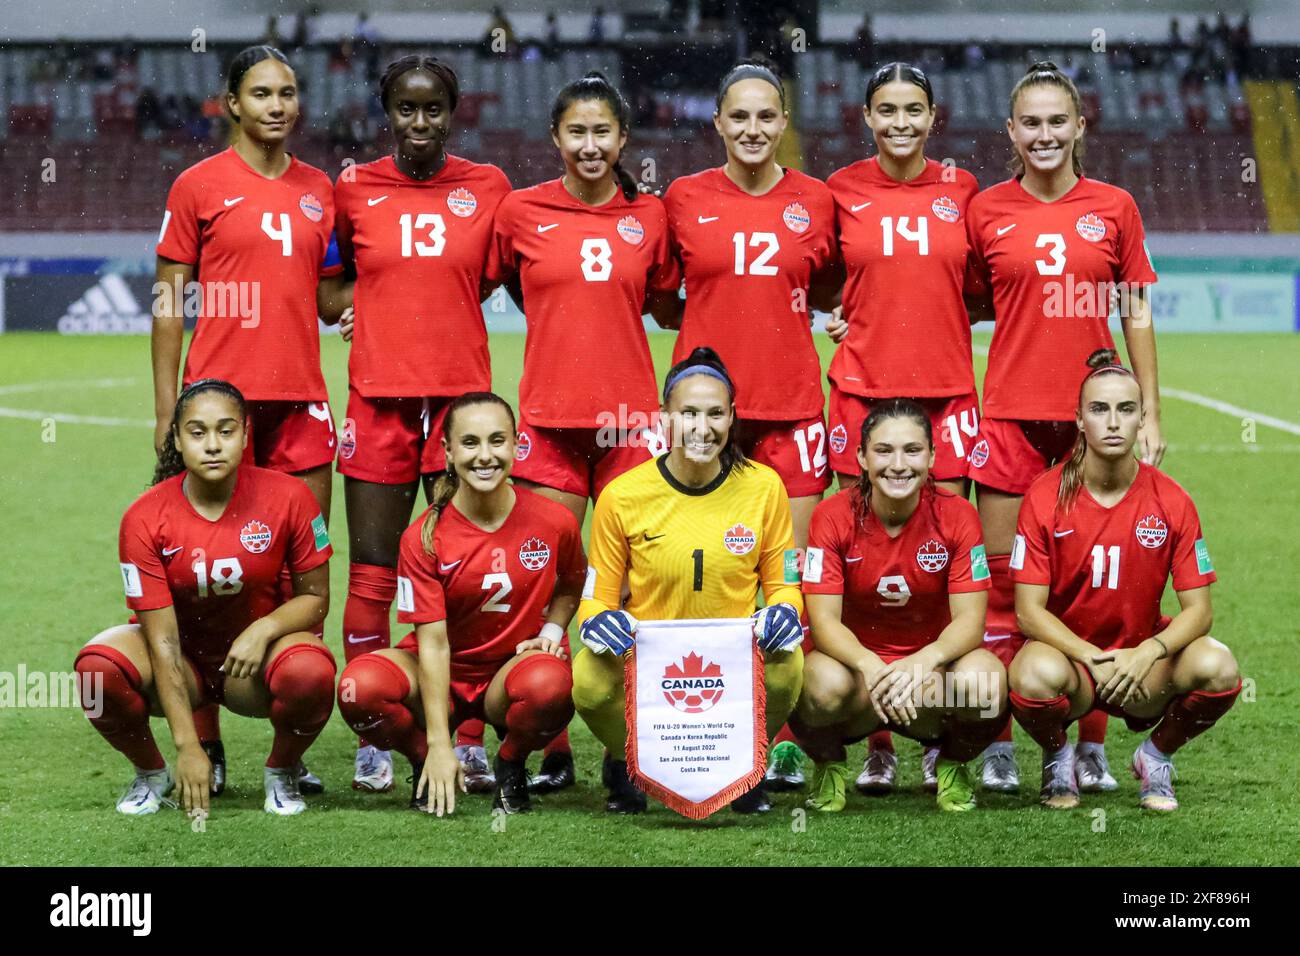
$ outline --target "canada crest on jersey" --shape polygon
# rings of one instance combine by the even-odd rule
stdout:
[[[801,203],[792,202],[783,210],[783,222],[789,230],[797,234],[801,234],[807,231],[811,225],[811,216],[805,207]]]
[[[467,218],[473,215],[477,208],[477,199],[471,191],[463,187],[458,187],[450,192],[447,197],[446,203],[450,211],[456,216],[462,218]]]
[[[351,459],[355,453],[356,447],[355,420],[351,418],[345,418],[343,424],[340,434],[339,446],[342,457],[346,459]]]
[[[720,665],[711,662],[706,666],[702,657],[694,651],[682,658],[680,663],[667,665],[661,680],[661,688],[665,698],[674,709],[686,713],[697,714],[708,710],[717,703],[725,690],[724,677]]]
[[[918,565],[925,571],[931,573],[936,573],[942,570],[948,563],[949,553],[943,543],[931,538],[918,548],[916,555]]]
[[[941,220],[950,223],[956,222],[960,216],[960,210],[956,202],[946,195],[935,199],[932,205],[932,210],[935,216]]]
[[[520,562],[528,571],[539,571],[547,565],[551,556],[551,550],[548,544],[539,537],[530,537],[522,543],[519,553]]]
[[[240,541],[244,548],[251,553],[255,554],[264,552],[269,548],[272,538],[272,529],[261,521],[254,519],[245,524],[240,533]]]
[[[847,430],[843,424],[837,424],[831,431],[829,437],[829,442],[832,449],[836,454],[843,453],[847,445],[848,441]]]
[[[737,555],[743,555],[748,553],[755,547],[757,540],[756,533],[741,523],[738,523],[724,533],[724,544],[728,551]]]
[[[987,463],[989,456],[989,447],[986,440],[981,439],[973,448],[970,454],[970,463],[973,467],[982,468]]]
[[[299,204],[300,211],[312,222],[320,222],[324,214],[324,207],[320,200],[312,192],[307,192],[300,197]]]
[[[1152,549],[1157,548],[1164,544],[1168,534],[1167,525],[1158,515],[1151,514],[1137,521],[1135,531],[1138,542],[1144,547]]]
[[[520,431],[517,436],[517,442],[515,456],[515,460],[520,461],[525,460],[531,452],[531,440],[527,432]]]
[[[634,216],[628,215],[619,220],[616,229],[620,237],[625,241],[634,246],[638,245],[643,241],[645,234],[644,228],[638,219]]]
[[[1094,213],[1087,213],[1079,218],[1076,223],[1076,230],[1083,239],[1093,243],[1101,241],[1106,236],[1106,223]]]

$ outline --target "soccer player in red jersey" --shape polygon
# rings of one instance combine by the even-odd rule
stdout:
[[[296,78],[282,53],[266,45],[243,49],[230,63],[227,78],[227,109],[238,131],[233,146],[183,171],[170,190],[157,247],[156,294],[151,343],[156,421],[155,448],[164,450],[177,393],[185,315],[198,316],[181,378],[181,385],[209,376],[235,383],[248,401],[251,464],[300,476],[312,490],[328,523],[330,511],[331,468],[337,441],[319,360],[318,313],[327,313],[342,284],[333,240],[332,186],[326,174],[286,152],[287,140],[300,115]],[[214,780],[218,793],[224,786],[225,761],[215,707],[198,713],[200,736],[216,765]],[[320,781],[311,775],[303,780],[304,789],[319,793]]]
[[[950,812],[974,809],[975,799],[966,764],[1000,733],[1006,706],[1005,671],[997,657],[981,646],[989,575],[976,510],[966,499],[936,486],[930,474],[937,456],[929,410],[911,399],[888,399],[874,405],[861,426],[857,455],[861,476],[857,483],[821,503],[813,514],[802,583],[816,647],[806,657],[803,691],[790,724],[816,764],[807,805],[828,813],[844,809],[849,771],[843,746],[883,727],[939,747],[936,768],[939,808]]]
[[[330,545],[321,508],[302,481],[271,470],[241,465],[249,441],[246,404],[238,390],[224,381],[205,379],[188,384],[177,400],[171,421],[171,444],[163,447],[153,487],[132,504],[121,521],[119,547],[125,595],[139,622],[111,628],[92,638],[78,653],[75,666],[84,686],[95,690],[82,701],[93,727],[135,766],[135,778],[116,808],[130,816],[156,812],[175,787],[185,812],[208,811],[212,766],[197,737],[192,711],[208,703],[223,703],[236,714],[270,718],[275,738],[264,770],[265,810],[281,816],[307,809],[299,790],[302,757],[326,723],[332,709],[335,669],[333,656],[315,632],[327,615]],[[174,776],[155,743],[149,716],[165,716],[177,751]],[[293,595],[285,600],[279,580],[285,567],[291,574]]]
[[[666,216],[660,199],[641,192],[619,161],[629,130],[629,109],[618,91],[600,73],[590,73],[560,90],[551,110],[551,133],[566,168],[563,177],[509,194],[498,211],[487,273],[489,282],[519,281],[528,328],[520,392],[520,433],[514,477],[569,508],[581,523],[586,507],[615,476],[648,459],[658,407],[652,361],[642,319],[645,311],[663,311],[657,300],[677,298],[681,277],[669,250]],[[594,373],[591,358],[600,354],[600,370]]]
[[[811,299],[833,294],[836,253],[833,200],[824,182],[776,163],[776,153],[788,121],[781,81],[769,65],[760,61],[742,61],[724,76],[719,86],[713,123],[726,149],[726,164],[675,180],[665,194],[674,255],[680,261],[686,289],[685,305],[676,297],[665,300],[660,324],[681,324],[672,361],[680,362],[698,346],[712,346],[735,376],[739,444],[749,458],[772,467],[781,476],[790,499],[796,547],[804,547],[811,513],[830,481],[820,364],[810,331]]]
[[[1080,389],[1076,422],[1080,432],[1070,457],[1033,481],[1024,498],[1010,564],[1015,582],[1017,619],[1027,639],[1010,667],[1012,708],[1019,722],[1043,748],[1042,803],[1051,808],[1072,808],[1080,803],[1074,753],[1064,727],[1095,708],[1124,719],[1132,731],[1155,729],[1134,754],[1132,770],[1141,782],[1140,806],[1159,811],[1175,810],[1172,755],[1189,740],[1207,730],[1230,709],[1242,687],[1235,659],[1227,647],[1209,635],[1212,616],[1210,586],[1216,579],[1195,506],[1178,483],[1133,455],[1146,412],[1143,393],[1134,374],[1117,364],[1103,364],[1088,375]],[[1171,619],[1161,614],[1161,596],[1170,577],[1181,610]]]
[[[829,440],[831,465],[842,488],[857,483],[858,463],[849,437],[857,435],[874,401],[908,395],[928,411],[937,440],[933,477],[938,486],[967,497],[968,455],[978,430],[979,408],[972,361],[970,324],[980,318],[963,297],[968,287],[969,247],[964,218],[978,185],[971,173],[927,159],[924,149],[936,115],[930,79],[917,67],[896,61],[877,68],[867,84],[863,115],[876,143],[876,155],[839,170],[826,181],[835,201],[840,250],[846,270],[842,309],[834,311],[828,329],[840,343],[830,367]],[[893,788],[896,760],[888,732],[871,735],[867,759],[856,785],[865,793],[887,793]],[[930,749],[922,762],[927,782],[931,783],[936,751]]]
[[[1117,303],[1130,359],[1148,404],[1136,444],[1146,464],[1158,465],[1165,451],[1159,421],[1156,346],[1146,288],[1157,279],[1145,247],[1142,219],[1131,196],[1122,189],[1084,177],[1082,162],[1084,125],[1077,88],[1052,63],[1035,63],[1011,91],[1007,129],[1015,151],[1015,177],[979,193],[969,205],[967,223],[976,271],[989,288],[997,322],[989,352],[979,436],[969,456],[993,578],[986,638],[1007,663],[1015,648],[1006,642],[1015,629],[1013,592],[1007,564],[1022,496],[1038,473],[1068,456],[1074,444],[1078,371],[1096,349],[1114,347],[1107,321],[1113,299]],[[1100,739],[1104,719],[1081,746],[1087,757],[1077,767],[1090,771],[1090,786],[1105,786],[1109,776]],[[1001,777],[1015,776],[1009,738],[987,756],[1004,767]]]
[[[443,415],[455,396],[492,387],[487,335],[482,308],[483,274],[496,208],[511,189],[505,175],[495,166],[472,162],[445,152],[459,95],[458,77],[450,67],[433,57],[409,55],[390,63],[380,80],[380,99],[396,144],[392,155],[344,171],[334,189],[339,254],[351,285],[349,400],[339,442],[338,471],[343,474],[350,543],[349,586],[343,621],[345,660],[390,645],[389,614],[396,591],[398,542],[408,523],[421,477],[430,500],[435,479],[445,466],[441,440]],[[359,742],[353,788],[385,792],[393,786],[391,756],[363,740]]]
[[[494,762],[496,785],[495,807],[510,813],[530,810],[524,760],[565,728],[575,712],[565,629],[576,610],[586,571],[579,524],[565,507],[507,481],[516,457],[517,429],[513,411],[493,393],[471,392],[456,399],[445,412],[443,440],[447,469],[437,483],[432,504],[402,535],[398,569],[398,620],[416,628],[394,648],[365,653],[346,666],[339,684],[340,710],[351,727],[380,746],[401,751],[413,767],[412,808],[443,815],[454,811],[456,787],[463,787],[463,771],[451,745],[451,731],[471,716],[497,726],[502,742]]]

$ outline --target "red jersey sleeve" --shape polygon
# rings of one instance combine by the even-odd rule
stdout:
[[[447,616],[443,586],[435,571],[436,556],[431,556],[424,550],[421,539],[421,528],[426,512],[403,534],[399,547],[397,604],[399,622],[419,625],[445,620]]]
[[[517,254],[514,247],[511,225],[515,216],[514,204],[508,195],[498,207],[494,219],[492,239],[489,244],[487,259],[484,271],[485,280],[492,283],[505,282],[517,272],[519,263]]]
[[[805,594],[844,594],[844,546],[843,509],[835,496],[817,505],[811,520],[802,576],[802,589]]]
[[[324,517],[314,496],[304,483],[297,482],[289,508],[290,538],[286,561],[291,573],[302,574],[326,563],[333,554]]]
[[[1174,546],[1171,572],[1174,591],[1183,591],[1207,586],[1217,580],[1194,503],[1184,494],[1178,508],[1172,509]]]
[[[147,519],[140,506],[136,505],[127,510],[121,522],[119,534],[119,553],[126,603],[133,611],[152,610],[173,606],[173,601],[165,568]]]
[[[652,263],[647,282],[647,292],[678,292],[682,283],[682,270],[670,236],[669,222],[666,212],[662,212],[662,224],[657,232]]]
[[[977,513],[974,507],[963,499],[954,499],[953,507],[949,508],[947,536],[954,550],[948,577],[948,590],[950,594],[988,590],[990,586],[990,575]]]
[[[199,222],[194,184],[196,177],[182,173],[174,182],[169,193],[156,250],[157,255],[174,261],[194,265],[199,261]]]
[[[1118,250],[1118,281],[1130,284],[1148,284],[1156,282],[1158,278],[1151,264],[1146,247],[1144,226],[1136,203],[1128,193],[1124,193],[1120,216],[1120,232]]]
[[[1042,495],[1036,493],[1037,488],[1046,487],[1040,484],[1031,488],[1022,501],[1016,534],[1009,563],[1014,583],[1021,583],[1046,586],[1051,584],[1051,566],[1049,548],[1051,533],[1051,512],[1043,513]]]

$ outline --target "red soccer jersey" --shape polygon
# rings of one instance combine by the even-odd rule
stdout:
[[[398,570],[398,621],[417,625],[446,620],[451,651],[451,675],[454,680],[488,680],[514,655],[517,644],[538,635],[558,579],[564,579],[577,593],[587,572],[579,525],[567,508],[517,486],[515,505],[502,527],[488,533],[467,520],[451,503],[444,508],[435,528],[433,557],[423,549],[421,529],[427,510],[404,532],[400,544]]]
[[[328,396],[320,367],[316,291],[320,276],[337,274],[342,266],[327,262],[334,220],[333,188],[325,173],[291,156],[288,170],[277,179],[268,179],[251,169],[232,147],[183,171],[171,187],[157,247],[158,256],[195,266],[194,279],[204,288],[196,328],[185,362],[184,383],[211,376],[232,382],[251,400],[324,401]]]
[[[1137,478],[1123,499],[1111,509],[1104,508],[1082,487],[1069,514],[1059,515],[1056,507],[1063,465],[1058,465],[1039,476],[1030,487],[1022,503],[1010,565],[1014,582],[1050,586],[1048,609],[1079,637],[1103,649],[1135,646],[1159,630],[1161,597],[1171,573],[1176,592],[1206,586],[1216,580],[1194,504],[1186,492],[1169,476],[1140,462]]]
[[[833,174],[826,182],[834,198],[840,247],[847,273],[842,298],[850,330],[833,357],[828,377],[845,393],[868,397],[933,397],[966,394],[975,391],[969,317],[963,298],[968,276],[968,245],[964,217],[979,185],[970,173],[929,160],[921,175],[906,183],[891,178],[873,158],[855,163]]]
[[[674,254],[681,262],[686,288],[685,311],[672,362],[684,360],[696,346],[710,346],[718,352],[736,384],[736,414],[749,419],[774,421],[804,419],[820,414],[824,404],[820,364],[809,326],[811,278],[835,258],[834,207],[825,183],[789,168],[776,186],[763,196],[751,196],[732,182],[721,167],[676,179],[665,194]]]
[[[353,296],[356,320],[349,362],[350,382],[365,397],[451,396],[490,388],[491,377],[487,335],[479,296],[496,208],[511,189],[499,168],[448,155],[442,169],[428,181],[413,180],[400,172],[391,156],[354,168],[355,176],[341,176],[335,187],[336,227],[341,254],[354,260],[358,274]]]
[[[854,513],[855,489],[847,489],[819,503],[811,520],[802,587],[806,594],[843,594],[842,622],[872,652],[894,658],[910,654],[935,641],[951,620],[949,594],[989,589],[989,572],[976,510],[968,501],[942,489],[923,492],[918,508],[896,537],[890,538],[870,508],[864,526]]]
[[[980,192],[971,202],[966,221],[977,273],[991,286],[996,318],[983,394],[983,415],[989,418],[1025,420],[1073,420],[1088,357],[1097,349],[1115,347],[1107,324],[1113,283],[1141,287],[1157,281],[1145,248],[1143,223],[1133,198],[1123,189],[1082,177],[1068,193],[1050,204],[1031,196],[1015,178]]]
[[[322,565],[332,554],[325,523],[313,494],[299,478],[252,466],[239,468],[235,488],[222,516],[214,522],[197,513],[183,493],[184,473],[161,483],[142,494],[127,510],[120,525],[119,551],[127,604],[134,612],[174,606],[183,654],[199,663],[214,665],[223,662],[233,641],[248,625],[274,611],[284,601],[279,584],[283,567],[300,574]]]
[[[521,414],[534,426],[591,428],[609,423],[602,415],[617,415],[621,404],[631,411],[648,412],[658,407],[654,370],[642,318],[647,290],[678,290],[681,277],[669,252],[666,218],[662,201],[644,193],[629,202],[620,192],[602,206],[589,206],[570,195],[558,179],[507,195],[498,211],[487,273],[489,281],[502,281],[519,272],[528,327],[519,397]]]

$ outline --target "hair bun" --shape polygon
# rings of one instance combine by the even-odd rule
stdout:
[[[596,80],[607,84],[609,81],[606,75],[602,71],[596,70],[590,70],[581,78],[584,80]]]
[[[1029,67],[1025,75],[1029,75],[1039,72],[1044,72],[1059,73],[1060,69],[1055,63],[1049,60],[1042,60],[1034,62]]]
[[[1096,370],[1108,366],[1116,366],[1120,365],[1119,356],[1116,350],[1108,348],[1103,348],[1095,351],[1089,356],[1086,362],[1089,368]]]

